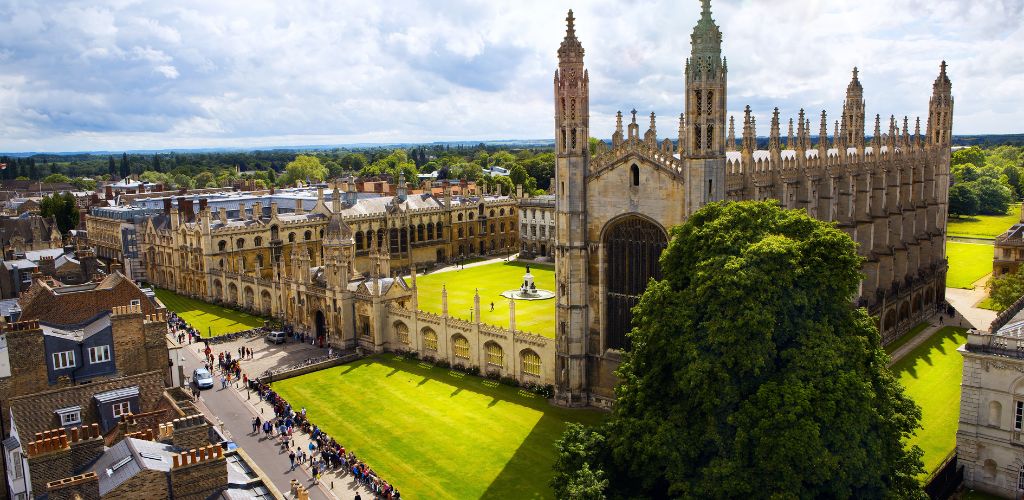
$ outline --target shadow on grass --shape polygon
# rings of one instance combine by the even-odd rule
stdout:
[[[564,421],[545,413],[503,468],[499,474],[491,483],[481,497],[483,499],[532,499],[553,498],[553,492],[549,483],[554,474],[551,468],[555,456],[554,443],[561,436],[565,426]]]
[[[952,341],[957,335],[961,335],[966,329],[948,326],[939,330],[928,339],[891,367],[892,372],[898,376],[903,373],[909,374],[912,378],[917,379],[918,375],[915,367],[919,361],[923,361],[930,366],[934,366],[933,354],[939,356],[944,356],[956,353],[949,353],[944,345],[947,340]]]

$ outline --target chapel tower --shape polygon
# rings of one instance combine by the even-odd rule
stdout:
[[[589,158],[589,77],[583,63],[584,50],[576,36],[572,10],[567,15],[567,32],[558,51],[559,65],[554,76],[556,158],[555,178],[557,198],[556,209],[556,283],[557,289],[556,322],[556,398],[562,405],[579,406],[588,404],[586,393],[586,341],[588,309],[588,258],[586,209],[586,180]]]
[[[687,180],[686,215],[691,214],[705,204],[725,198],[725,171],[727,92],[727,62],[722,56],[722,33],[711,17],[710,0],[701,0],[702,12],[691,36],[691,54],[686,62],[685,71],[686,93],[682,127],[684,131],[678,149],[685,160]]]
[[[846,147],[853,147],[863,152],[865,137],[865,102],[863,96],[863,88],[858,77],[858,68],[854,67],[851,81],[848,85],[845,101],[844,99],[841,129],[842,138]]]

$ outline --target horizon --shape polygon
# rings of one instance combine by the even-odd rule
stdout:
[[[565,12],[573,7],[591,78],[591,129],[595,137],[612,134],[615,111],[635,108],[660,115],[662,131],[674,132],[683,99],[682,67],[689,52],[689,32],[701,11],[698,2],[675,3],[659,0],[640,6],[603,2],[574,5],[570,2],[536,3],[522,7],[452,3],[434,11],[414,3],[370,7],[358,3],[321,6],[299,2],[286,8],[193,2],[172,5],[104,3],[83,7],[68,3],[10,4],[3,8],[5,37],[0,43],[0,111],[8,118],[0,128],[0,151],[52,154],[67,152],[296,149],[355,144],[415,144],[550,140],[553,129],[550,78],[557,65],[556,52],[565,30]],[[711,13],[723,32],[723,54],[729,59],[729,115],[740,117],[747,103],[762,124],[776,105],[787,119],[803,107],[813,115],[825,108],[831,120],[838,116],[852,67],[859,66],[869,115],[924,116],[940,61],[947,60],[957,106],[954,112],[954,135],[1002,135],[1019,133],[1024,107],[1011,105],[1024,93],[1023,70],[1012,62],[1024,58],[1024,48],[1013,41],[1024,36],[1024,27],[1013,21],[1024,15],[1024,2],[1016,0],[952,1],[939,5],[852,0],[829,2],[714,0]]]

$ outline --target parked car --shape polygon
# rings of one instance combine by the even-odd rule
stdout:
[[[281,331],[272,331],[265,336],[266,341],[275,344],[280,344],[286,342],[287,338],[285,332]]]
[[[208,389],[213,387],[214,381],[212,374],[206,368],[197,368],[193,373],[193,381],[198,389]]]

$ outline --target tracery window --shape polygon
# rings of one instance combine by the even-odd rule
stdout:
[[[468,341],[465,337],[458,335],[453,338],[453,355],[458,358],[466,359],[470,359],[470,346]]]
[[[541,359],[538,354],[531,350],[524,350],[521,354],[521,369],[524,374],[535,376],[540,376],[541,372]]]
[[[394,324],[396,335],[400,342],[407,345],[411,343],[410,342],[409,330],[406,324],[397,320]]]
[[[501,367],[503,366],[503,350],[496,342],[488,342],[485,347],[487,365]]]
[[[438,338],[436,333],[432,329],[428,328],[424,328],[422,332],[424,344],[424,349],[436,351],[438,348]]]

